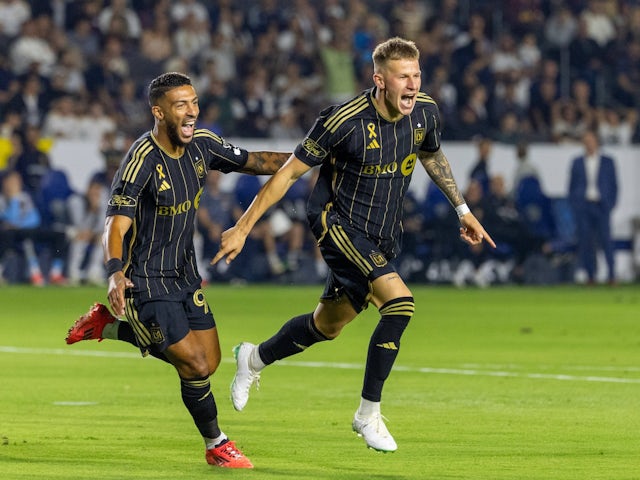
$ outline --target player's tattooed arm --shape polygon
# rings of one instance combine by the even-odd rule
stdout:
[[[249,152],[248,160],[245,165],[241,170],[241,172],[256,175],[269,175],[275,173],[287,160],[290,157],[291,153],[258,151],[259,152]]]
[[[419,158],[429,176],[445,195],[453,206],[456,207],[463,205],[465,201],[455,182],[449,163],[441,149],[432,153],[420,152]],[[496,245],[491,237],[484,229],[475,216],[467,208],[467,212],[459,215],[460,225],[460,238],[470,245],[478,245],[484,241],[492,247],[496,249]]]
[[[434,152],[420,152],[419,158],[429,176],[445,195],[453,206],[457,206],[465,203],[462,193],[459,190],[453,176],[449,162],[441,149]]]

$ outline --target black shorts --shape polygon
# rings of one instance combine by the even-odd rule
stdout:
[[[169,346],[176,343],[184,338],[190,330],[207,330],[216,326],[214,318],[200,285],[195,285],[183,291],[177,298],[152,300],[143,302],[138,301],[134,298],[128,298],[125,311],[127,319],[135,334],[137,342],[143,356],[148,355],[150,351],[162,352]]]
[[[353,307],[358,313],[367,308],[371,294],[371,283],[380,276],[390,273],[396,272],[395,267],[381,250],[376,243],[359,231],[350,227],[346,222],[341,222],[337,214],[331,214],[324,218],[325,229],[319,243],[322,255],[330,270],[321,299],[335,300],[344,294],[348,297]]]

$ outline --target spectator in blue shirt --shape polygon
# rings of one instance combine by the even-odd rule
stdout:
[[[46,229],[41,227],[41,216],[30,194],[24,190],[22,178],[18,171],[13,170],[4,175],[2,182],[2,194],[0,198],[0,264],[7,251],[13,248],[22,249],[27,262],[30,280],[33,285],[40,286],[44,285],[44,277],[35,248],[35,242],[42,242],[51,246],[54,255],[59,261],[53,263],[49,273],[50,283],[63,283],[64,279],[62,269],[64,265],[60,257],[66,250],[66,239],[64,233]]]

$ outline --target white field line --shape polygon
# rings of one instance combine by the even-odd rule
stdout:
[[[602,365],[598,366],[572,365],[563,365],[561,369],[570,370],[604,371],[617,372],[640,372],[640,366],[606,366]],[[526,366],[517,364],[488,364],[467,363],[461,364],[461,368],[500,369],[522,370]],[[555,365],[539,365],[541,364],[535,366],[535,368],[546,370],[552,369],[554,370],[559,367]]]
[[[399,365],[394,366],[394,371],[416,373],[476,376],[501,377],[588,382],[611,383],[640,384],[640,378],[631,378],[596,376],[590,375],[584,376],[549,373],[531,373],[515,371],[524,367],[512,364],[506,365],[497,365],[467,364],[462,368],[407,367]],[[56,355],[115,358],[140,358],[140,354],[135,352],[111,352],[88,350],[75,350],[71,348],[65,348],[55,349],[0,346],[0,353],[19,354]],[[356,370],[362,370],[364,365],[355,363],[323,362],[310,362],[281,360],[277,364],[288,366],[307,368],[326,368]],[[637,367],[622,366],[618,367],[578,366],[567,365],[569,366],[538,366],[542,370],[552,368],[556,369],[583,370],[605,370],[620,373],[640,371]],[[231,363],[235,361],[230,358],[224,358],[224,362]]]

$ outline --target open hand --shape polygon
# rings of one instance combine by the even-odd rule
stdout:
[[[234,226],[222,233],[221,238],[219,251],[215,256],[210,263],[213,265],[226,256],[226,263],[228,264],[236,258],[243,248],[246,240],[247,235],[242,233],[237,226]]]

